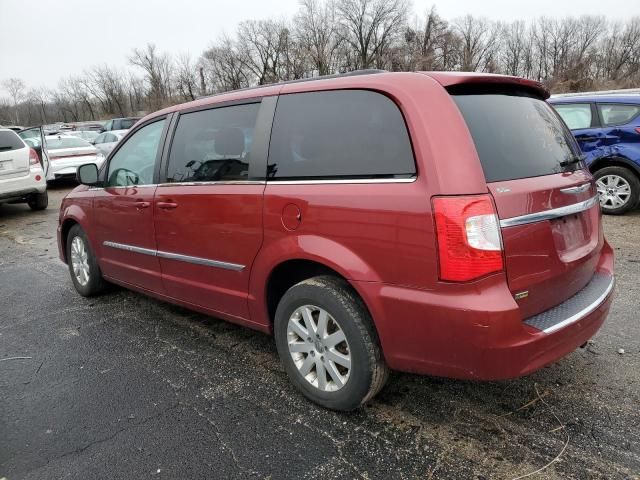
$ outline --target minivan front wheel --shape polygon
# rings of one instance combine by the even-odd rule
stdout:
[[[640,194],[640,181],[636,175],[626,168],[617,166],[609,166],[596,171],[594,175],[598,192],[600,197],[600,203],[602,211],[606,214],[619,215],[625,213],[637,205]]]
[[[78,293],[87,297],[99,294],[106,289],[106,283],[103,278],[95,256],[91,248],[86,234],[80,226],[76,224],[70,230],[67,237],[66,246],[66,256],[69,270],[74,286]]]
[[[275,315],[274,332],[278,353],[290,379],[303,394],[316,403],[331,409],[347,411],[356,408],[374,396],[383,386],[388,376],[388,372],[369,313],[361,300],[345,280],[329,276],[319,276],[300,282],[289,289],[279,302]]]

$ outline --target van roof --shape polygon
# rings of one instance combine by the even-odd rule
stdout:
[[[146,116],[144,120],[174,112],[211,105],[228,101],[233,101],[277,95],[283,90],[294,90],[298,92],[304,90],[313,91],[318,84],[325,87],[349,88],[352,83],[366,83],[369,78],[378,86],[383,83],[395,83],[409,76],[423,75],[428,76],[446,88],[456,85],[493,85],[502,84],[519,86],[530,90],[545,99],[549,97],[549,92],[541,83],[534,81],[512,76],[469,72],[434,72],[430,71],[410,72],[389,72],[382,70],[360,70],[343,74],[325,76],[294,80],[230,91],[199,98],[193,101],[169,107]]]

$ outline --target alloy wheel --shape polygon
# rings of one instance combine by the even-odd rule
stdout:
[[[631,187],[628,181],[624,178],[618,175],[611,174],[600,177],[596,182],[597,189],[600,197],[600,204],[602,208],[612,209],[621,207],[627,203],[631,197]]]
[[[290,355],[299,373],[313,386],[324,392],[331,392],[339,390],[347,383],[351,369],[351,352],[345,334],[336,320],[325,309],[311,305],[305,305],[296,309],[290,317],[287,326],[287,342]]]
[[[71,246],[71,262],[74,275],[77,281],[81,286],[85,286],[89,281],[90,268],[88,262],[88,253],[84,242],[82,238],[78,236],[73,238]]]

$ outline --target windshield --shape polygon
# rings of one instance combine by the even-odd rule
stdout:
[[[469,94],[465,95],[452,95],[466,122],[475,144],[485,175],[487,182],[493,182],[533,177],[571,171],[581,168],[580,155],[573,138],[553,109],[544,101],[536,97],[499,94]]]
[[[46,144],[47,148],[52,150],[59,149],[71,148],[86,147],[91,147],[91,145],[86,141],[80,138],[71,136],[61,136],[57,137],[46,137]]]

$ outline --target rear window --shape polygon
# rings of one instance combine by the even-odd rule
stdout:
[[[8,151],[25,148],[24,144],[16,133],[12,131],[0,131],[0,151]]]
[[[539,98],[523,95],[493,94],[464,94],[452,96],[466,122],[475,144],[487,182],[493,182],[541,176],[570,171],[581,168],[581,163],[576,160],[580,154],[570,133],[551,106]]]
[[[410,176],[416,173],[411,143],[401,112],[392,100],[379,93],[363,90],[340,90],[283,95],[278,100],[269,150],[268,179],[318,179]]]
[[[46,144],[47,148],[52,150],[69,148],[88,147],[92,146],[88,142],[78,137],[70,136],[59,136],[61,137],[50,138],[46,138]]]

